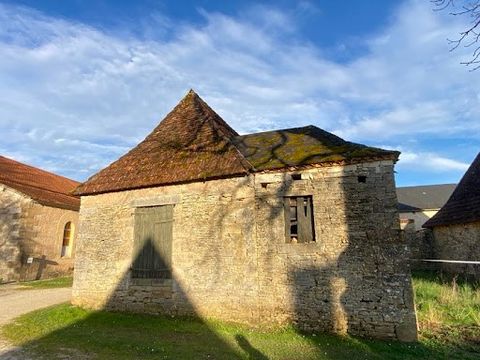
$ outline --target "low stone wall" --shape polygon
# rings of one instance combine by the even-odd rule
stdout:
[[[466,224],[442,226],[438,226],[433,229],[434,239],[434,250],[436,259],[449,260],[480,261],[480,221]],[[462,264],[453,264],[445,263],[440,265],[441,270],[453,274],[459,274],[480,279],[480,265]]]
[[[438,263],[435,263],[422,261],[422,259],[435,259],[436,257],[434,249],[434,243],[433,232],[429,229],[417,230],[413,227],[408,226],[403,229],[402,234],[410,250],[410,258],[412,270],[426,270],[433,271],[440,270]]]
[[[416,322],[408,258],[408,246],[400,237],[392,162],[387,161],[341,167],[316,168],[299,172],[294,178],[291,173],[259,174],[246,177],[111,193],[83,197],[80,213],[80,237],[78,242],[73,291],[73,303],[82,306],[151,313],[188,314],[265,326],[292,323],[304,330],[327,331],[373,337],[406,340],[416,340]],[[134,258],[134,209],[142,204],[159,205],[163,203],[174,204],[172,279],[131,279],[130,267]],[[284,196],[312,196],[316,242],[310,243],[288,243],[285,234]]]

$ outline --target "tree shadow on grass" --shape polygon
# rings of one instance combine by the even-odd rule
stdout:
[[[39,317],[33,325],[48,327],[50,321],[66,325],[58,329],[50,323],[50,328],[54,330],[24,345],[49,359],[62,358],[169,359],[235,359],[239,358],[268,359],[325,359],[442,358],[443,352],[421,344],[409,345],[329,335],[300,337],[298,332],[289,333],[283,339],[288,343],[293,337],[298,344],[282,354],[283,341],[272,334],[273,340],[264,339],[260,343],[250,336],[237,332],[226,336],[208,322],[203,321],[188,293],[173,276],[132,280],[131,271],[127,271],[114,287],[104,306],[107,310],[159,314],[166,314],[173,317],[96,312],[88,313],[78,308],[68,307],[63,310],[72,314]],[[321,328],[332,331],[342,330],[356,334],[368,333],[364,323],[360,323],[359,316],[379,316],[378,305],[396,307],[379,283],[401,292],[407,287],[393,284],[409,281],[408,274],[402,269],[400,278],[394,274],[404,257],[401,252],[390,250],[404,246],[397,243],[392,224],[387,234],[381,232],[384,226],[377,226],[386,205],[380,201],[376,203],[371,196],[375,182],[360,182],[355,175],[328,191],[340,191],[339,201],[324,211],[334,220],[328,220],[331,232],[335,226],[347,226],[343,239],[333,236],[324,254],[335,254],[337,258],[317,264],[306,261],[310,255],[301,244],[284,244],[285,240],[274,232],[276,226],[283,229],[282,222],[284,196],[292,196],[293,180],[283,173],[283,184],[263,198],[257,195],[249,200],[254,208],[263,207],[266,227],[263,239],[254,238],[259,243],[264,240],[263,255],[267,255],[261,268],[263,281],[259,286],[265,300],[274,295],[281,301],[281,294],[274,294],[275,288],[270,282],[277,278],[279,268],[287,275],[293,303],[293,314],[284,314],[300,327]],[[290,163],[283,158],[281,148],[288,136],[282,133],[278,143],[274,145],[265,158],[268,163],[274,161],[283,166]],[[211,230],[212,236],[220,238],[227,219],[236,208],[234,203],[231,208],[224,206]],[[286,262],[280,267],[275,261],[279,246],[284,247],[286,261],[302,259],[291,268]],[[217,256],[209,256],[204,259],[209,265],[221,263],[221,255],[219,250]],[[148,253],[155,250],[151,239],[146,239],[145,247],[137,253]],[[377,334],[393,335],[394,330],[391,326],[384,330],[376,328]],[[229,293],[214,289],[213,295],[219,297]],[[202,274],[200,266],[187,275]],[[171,263],[168,258],[157,262],[161,266]],[[346,247],[338,252],[339,241],[344,241]],[[158,273],[168,274],[170,269],[158,268]],[[308,158],[295,163],[300,166],[309,162]],[[370,321],[369,325],[383,323],[381,319]],[[195,316],[196,320],[184,320],[185,315]],[[215,282],[221,277],[222,272],[217,270]],[[392,209],[396,207],[395,199],[390,199]],[[107,241],[116,236],[108,234]],[[363,314],[357,313],[361,305]],[[358,217],[363,211],[368,215]],[[394,219],[390,212],[388,220]]]
[[[458,351],[421,344],[407,344],[322,334],[313,335],[298,331],[267,334],[226,324],[219,327],[200,318],[188,296],[174,278],[151,280],[132,283],[130,270],[104,306],[108,309],[169,314],[169,316],[99,311],[94,312],[67,305],[63,305],[35,312],[9,328],[8,332],[18,339],[19,332],[35,338],[22,344],[19,349],[0,355],[0,359],[156,359],[309,359],[393,359],[450,358],[473,359],[479,355],[465,351]],[[333,269],[310,269],[303,274],[296,273],[298,301],[303,301],[316,292],[304,290],[305,279],[315,279],[322,274],[329,280],[328,272]],[[315,321],[319,321],[319,314],[325,313],[325,321],[332,321],[336,316],[331,303],[327,303],[325,309],[320,308]],[[156,289],[161,298],[145,307],[145,296]],[[297,308],[298,317],[309,316],[303,309]],[[155,248],[148,239],[143,246],[151,250]],[[184,304],[181,309],[174,305],[179,299]],[[122,308],[126,298],[131,306]],[[145,281],[150,281],[157,286],[145,285]],[[331,299],[333,293],[326,292],[327,299]],[[326,287],[330,286],[327,280]]]
[[[23,350],[14,351],[0,356],[1,360],[26,359],[224,359],[254,359],[258,360],[275,359],[303,360],[326,359],[477,359],[479,354],[437,348],[420,344],[408,344],[396,342],[379,341],[325,334],[314,335],[294,332],[280,333],[256,333],[244,328],[226,325],[220,330],[197,318],[155,316],[109,312],[91,312],[68,305],[62,305],[39,312],[31,317],[31,322],[21,322],[16,327],[26,328],[42,322],[63,323],[67,326],[52,331],[34,340],[22,345]],[[55,327],[47,323],[43,326]],[[66,317],[71,322],[66,323]]]

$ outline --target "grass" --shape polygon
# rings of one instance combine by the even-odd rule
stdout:
[[[444,276],[440,274],[429,272],[415,272],[414,277],[414,285],[415,289],[417,314],[423,342],[433,340],[473,349],[480,352],[480,283]]]
[[[19,284],[25,289],[37,289],[58,288],[71,287],[73,282],[73,278],[71,277],[60,277],[51,279],[39,280],[23,282]]]
[[[459,282],[454,283],[423,273],[415,275],[415,286],[419,320],[421,327],[420,341],[415,344],[370,340],[324,334],[302,334],[290,328],[264,332],[233,324],[187,318],[176,318],[102,312],[94,312],[64,304],[26,314],[3,328],[4,335],[16,344],[22,345],[39,359],[89,358],[102,359],[287,359],[426,359],[478,359],[480,355],[480,343],[478,317],[480,289],[471,284]]]

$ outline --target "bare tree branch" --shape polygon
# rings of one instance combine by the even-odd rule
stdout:
[[[480,35],[480,0],[430,0],[434,7],[434,11],[443,11],[447,9],[451,9],[449,15],[463,17],[467,19],[469,24],[466,30],[459,33],[459,37],[456,39],[446,39],[452,46],[449,51],[454,51],[461,45],[467,48],[479,43]],[[470,72],[480,68],[480,44],[474,50],[471,59],[466,61],[461,62],[461,64],[471,67]]]

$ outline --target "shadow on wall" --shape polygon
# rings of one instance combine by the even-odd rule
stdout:
[[[20,210],[15,202],[8,204],[2,209],[0,216],[0,283],[7,282],[37,280],[42,279],[44,275],[55,274],[56,267],[59,263],[48,257],[44,254],[44,245],[41,240],[33,238],[29,238],[25,234],[25,224],[21,224],[19,219],[20,215]]]
[[[369,174],[361,180],[355,176],[342,174],[338,191],[342,194],[343,202],[335,214],[341,223],[332,224],[332,228],[336,227],[334,239],[324,232],[316,237],[318,242],[326,241],[323,248],[329,260],[305,266],[291,266],[289,270],[293,275],[293,290],[295,306],[294,317],[300,328],[307,330],[322,328],[329,332],[384,339],[399,339],[403,341],[416,341],[416,320],[413,310],[413,294],[406,245],[399,236],[398,218],[395,213],[396,199],[384,199],[376,196],[376,192],[384,191],[374,180],[375,174]],[[393,178],[389,179],[394,190]]]
[[[378,224],[389,220],[389,216],[382,216],[383,209],[371,197],[375,183],[358,184],[357,177],[344,177],[338,190],[342,192],[343,204],[337,204],[343,217],[338,219],[339,223],[331,226],[344,226],[344,237],[322,245],[324,254],[336,254],[326,260],[289,263],[292,257],[298,258],[298,254],[286,255],[285,271],[291,280],[289,284],[293,305],[293,314],[288,315],[294,323],[304,330],[320,328],[339,333],[349,332],[356,335],[375,334],[379,337],[392,338],[403,330],[390,325],[399,322],[398,316],[404,316],[396,310],[409,301],[408,288],[410,284],[409,273],[404,271],[404,244],[400,243],[393,222],[388,230]],[[137,254],[150,254],[150,259],[158,266],[155,278],[151,279],[151,275],[132,279],[130,271],[126,272],[105,304],[106,310],[167,314],[176,316],[193,315],[199,317],[198,324],[203,330],[202,340],[198,350],[206,358],[211,347],[223,355],[219,358],[244,358],[246,352],[251,358],[262,359],[268,358],[252,346],[246,338],[241,335],[236,336],[234,344],[227,342],[205,322],[200,320],[200,316],[189,296],[168,268],[171,260],[163,258],[152,239],[147,237]],[[292,179],[283,175],[284,183],[269,196],[277,201],[272,207],[267,200],[262,206],[270,207],[266,218],[272,223],[283,223],[283,205],[279,206],[287,192],[294,190]],[[188,353],[188,339],[196,336],[196,332],[175,336],[168,332],[154,337],[159,347],[178,345],[178,359]],[[63,333],[85,328],[101,314],[94,315],[63,329],[58,330],[30,344],[50,339],[60,339]],[[122,347],[122,342],[129,344],[133,334],[126,330],[123,339],[108,339],[108,326],[121,326],[121,324],[106,324],[105,335],[98,334],[105,342]],[[237,208],[227,204],[210,232],[219,237],[217,229]],[[268,279],[275,276],[276,267],[267,264],[260,270],[265,270],[261,292],[269,296]],[[270,157],[284,163],[283,157],[276,155],[282,144],[272,147]],[[264,249],[271,254],[282,244],[266,244]],[[339,241],[345,246],[340,252],[334,249]],[[312,244],[286,244],[300,248]],[[317,233],[317,242],[322,242],[322,232]],[[359,191],[359,186],[366,186],[370,191]],[[287,141],[283,133],[280,141]],[[394,209],[396,205],[395,199],[391,199]],[[371,321],[358,321],[361,317]],[[266,236],[271,240],[279,238]],[[66,347],[61,342],[58,347]],[[139,263],[138,258],[132,264]]]
[[[152,239],[146,238],[143,247],[139,249],[137,258],[132,262],[132,266],[143,263],[145,255],[150,256],[147,260],[155,263],[155,271],[148,272],[137,271],[138,278],[132,280],[132,269],[127,272],[105,303],[105,309],[113,313],[95,312],[83,319],[23,345],[19,348],[1,356],[2,359],[16,359],[23,355],[22,351],[31,351],[43,344],[55,344],[55,353],[49,353],[50,358],[61,358],[70,356],[89,359],[92,353],[94,358],[100,354],[126,359],[132,358],[151,359],[172,358],[161,353],[173,354],[175,359],[245,359],[242,349],[253,359],[267,359],[258,351],[241,335],[236,338],[237,345],[229,343],[212,329],[208,323],[202,320],[179,283],[171,275],[171,269],[167,268],[168,259],[163,259]],[[163,316],[154,317],[136,313],[163,314]],[[112,314],[117,311],[129,312],[118,317]],[[157,278],[146,278],[154,273]],[[110,336],[113,328],[115,337]]]

